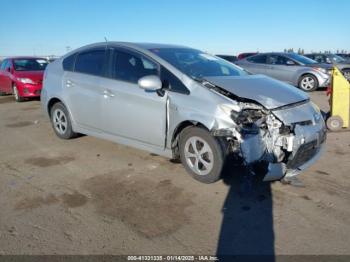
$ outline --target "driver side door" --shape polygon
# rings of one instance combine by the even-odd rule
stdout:
[[[154,91],[147,91],[138,87],[138,80],[142,77],[148,75],[159,75],[159,65],[148,57],[133,51],[127,49],[111,48],[109,51],[110,57],[109,78],[104,79],[102,85],[104,92],[104,99],[102,104],[103,130],[105,133],[117,136],[122,139],[132,140],[144,144],[160,148],[165,148],[166,122],[166,109],[167,91],[164,96],[160,96]]]
[[[289,83],[293,83],[293,79],[294,73],[297,69],[297,64],[293,61],[286,57],[281,55],[269,55],[268,58],[268,63],[267,74],[272,77],[281,81],[287,82]]]

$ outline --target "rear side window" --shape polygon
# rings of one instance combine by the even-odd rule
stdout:
[[[131,52],[124,51],[118,50],[114,50],[112,58],[112,68],[111,73],[113,78],[124,81],[135,83],[141,78],[148,75],[158,75],[158,65],[154,62],[147,58],[138,54],[135,54]]]
[[[72,54],[74,55],[69,56],[64,59],[62,65],[63,63],[63,69],[66,71],[74,71],[74,65],[76,57],[77,54]]]
[[[189,91],[183,83],[173,74],[168,70],[166,68],[162,67],[161,70],[161,78],[163,86],[163,87],[168,89],[171,91],[180,93],[184,94],[188,94],[190,93]]]
[[[267,57],[266,55],[255,55],[257,56],[253,56],[246,59],[250,62],[264,64],[266,63]]]
[[[104,74],[105,56],[105,50],[90,50],[92,51],[88,51],[80,53],[77,56],[75,64],[75,72],[83,73],[98,76],[103,76]]]

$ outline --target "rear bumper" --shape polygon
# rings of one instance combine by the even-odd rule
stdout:
[[[42,88],[42,84],[30,84],[16,83],[17,88],[20,96],[23,97],[40,97]]]

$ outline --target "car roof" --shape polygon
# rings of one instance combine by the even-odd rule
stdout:
[[[67,54],[73,53],[80,50],[84,50],[88,48],[91,48],[105,46],[106,44],[110,46],[114,46],[125,47],[140,49],[148,50],[153,49],[172,48],[191,48],[181,45],[166,44],[154,43],[141,43],[125,42],[113,41],[110,41],[106,42],[102,42],[90,44],[71,51]]]
[[[10,60],[17,59],[43,59],[47,60],[47,59],[43,57],[31,56],[15,56],[13,57],[8,57],[5,59],[12,59]]]

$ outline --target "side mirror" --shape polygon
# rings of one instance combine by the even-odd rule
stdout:
[[[138,82],[139,87],[147,91],[156,91],[161,89],[162,87],[162,83],[159,77],[155,75],[147,75],[149,76],[145,76],[139,79]]]
[[[10,73],[11,73],[11,68],[9,67],[5,70]]]
[[[295,65],[295,62],[291,60],[287,60],[286,64],[289,65]]]

